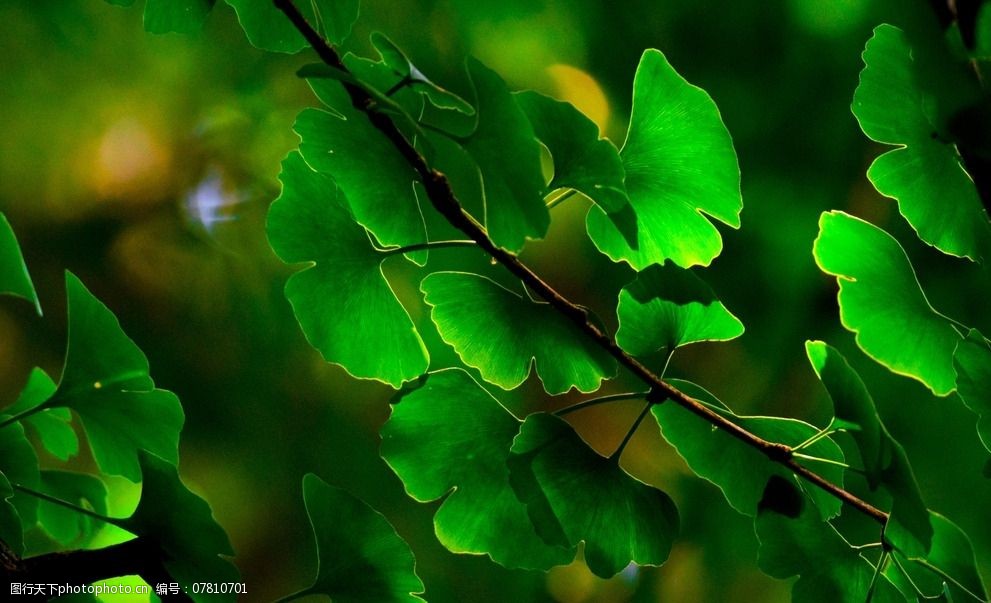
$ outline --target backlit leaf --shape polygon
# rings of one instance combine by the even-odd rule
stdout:
[[[520,421],[461,369],[446,369],[428,375],[422,385],[402,393],[394,403],[391,416],[382,429],[381,456],[402,480],[409,495],[422,503],[444,498],[434,517],[435,533],[442,544],[453,552],[487,554],[502,566],[544,569],[570,561],[574,556],[574,549],[549,546],[538,537],[523,505],[510,487],[507,461],[512,443],[520,428]]]
[[[21,485],[36,490],[40,480],[39,460],[20,423],[14,422],[0,428],[0,472],[9,482],[11,486]],[[15,491],[11,500],[25,530],[33,527],[37,521],[37,498],[19,493]],[[5,415],[0,415],[0,420],[10,419]]]
[[[46,470],[41,472],[40,491],[56,498],[93,511],[101,515],[107,515],[107,488],[100,479],[91,475],[66,471]],[[38,516],[40,524],[53,539],[65,546],[76,544],[88,540],[103,524],[92,518],[61,506],[43,500],[39,503]]]
[[[22,418],[23,423],[35,431],[38,435],[42,444],[51,454],[64,461],[78,453],[79,447],[78,438],[71,424],[71,413],[68,408],[48,408]],[[3,411],[7,414],[16,415],[34,408],[49,400],[56,390],[55,382],[41,368],[34,368],[31,373],[27,383],[14,404]]]
[[[864,467],[864,474],[872,490],[882,485],[892,496],[892,506],[885,534],[895,546],[907,554],[922,554],[929,550],[933,529],[929,521],[929,514],[904,449],[890,434],[882,423],[870,394],[859,376],[836,349],[822,342],[806,342],[807,355],[814,369],[825,387],[833,404],[835,417],[829,428],[846,430],[857,444]]]
[[[258,48],[275,52],[296,53],[309,45],[284,14],[269,0],[226,0],[234,9],[249,41]],[[313,28],[332,44],[339,44],[347,38],[359,13],[359,0],[308,0],[293,2]]]
[[[546,542],[566,546],[576,546],[583,541],[585,561],[592,573],[604,578],[613,576],[631,563],[656,566],[664,563],[679,529],[679,516],[673,502],[667,494],[632,477],[621,468],[617,459],[603,457],[587,446],[568,423],[552,415],[539,413],[528,416],[513,444],[509,462],[511,483],[517,495],[525,504],[538,533]]]
[[[899,147],[876,158],[867,175],[880,193],[896,200],[900,211],[922,240],[948,254],[968,257],[974,260],[987,259],[991,250],[991,227],[971,177],[965,172],[956,148],[951,144],[941,141],[939,132],[930,120],[930,103],[921,87],[917,85],[912,50],[904,33],[892,25],[882,25],[876,28],[863,53],[864,67],[853,101],[852,109],[866,135],[875,141]]]
[[[267,232],[272,247],[283,261],[291,263],[306,262],[311,265],[295,274],[286,283],[286,293],[308,341],[330,362],[339,364],[356,377],[381,380],[395,387],[424,373],[428,365],[427,351],[411,320],[382,273],[381,264],[385,256],[373,247],[366,230],[356,223],[343,196],[331,178],[310,169],[299,154],[293,152],[283,162],[280,176],[283,186],[281,195],[272,205],[268,215]]]
[[[742,335],[745,327],[717,298],[709,286],[692,272],[670,263],[662,265],[653,265],[638,274],[636,280],[624,287],[620,293],[617,311],[620,326],[616,334],[616,341],[627,352],[635,356],[642,356],[662,350],[670,351],[679,346],[702,341],[726,341]]]
[[[0,211],[0,295],[7,294],[16,296],[26,299],[34,304],[40,316],[41,312],[40,303],[29,275],[16,238],[6,217]]]
[[[625,261],[639,271],[653,263],[662,264],[669,259],[680,266],[707,265],[721,252],[722,244],[719,232],[706,216],[710,216],[734,228],[738,227],[742,203],[739,166],[730,136],[714,103],[707,93],[683,79],[658,50],[647,50],[643,55],[634,80],[633,106],[629,129],[621,154],[626,175],[626,189],[637,218],[639,244],[633,249],[601,210],[592,207],[587,218],[588,233],[597,247],[615,261]]]
[[[957,377],[956,382],[958,394],[967,406],[979,416],[978,432],[985,448],[991,451],[991,344],[977,330],[971,330],[967,338],[959,343],[954,354],[954,366]]]
[[[932,308],[921,288],[907,256],[897,241],[884,231],[865,221],[841,212],[834,211],[822,214],[819,223],[819,234],[814,244],[813,254],[821,270],[836,277],[839,284],[838,298],[842,325],[855,333],[858,345],[870,356],[896,373],[916,378],[938,395],[945,396],[955,387],[955,375],[952,364],[953,353],[961,337],[947,318]]]
[[[571,321],[546,303],[533,301],[526,295],[511,291],[480,275],[454,272],[436,272],[423,279],[421,286],[426,302],[432,309],[431,316],[442,338],[453,347],[465,364],[478,369],[485,380],[508,390],[519,386],[529,375],[533,365],[548,394],[567,393],[572,387],[586,393],[597,390],[603,380],[615,375],[616,361],[576,328]]]

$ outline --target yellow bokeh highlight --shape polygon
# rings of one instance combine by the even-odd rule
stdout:
[[[563,64],[556,64],[547,68],[547,72],[554,84],[556,97],[572,104],[599,126],[600,134],[607,130],[610,114],[610,106],[604,91],[597,81],[590,74],[574,66]]]

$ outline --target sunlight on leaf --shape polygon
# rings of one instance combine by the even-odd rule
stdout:
[[[78,438],[71,424],[71,413],[68,408],[50,408],[25,416],[23,422],[37,433],[45,449],[64,462],[79,452]],[[14,404],[3,411],[7,414],[16,415],[31,410],[49,400],[56,389],[56,385],[44,370],[35,367],[31,373],[26,384]]]

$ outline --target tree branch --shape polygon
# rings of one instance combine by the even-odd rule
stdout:
[[[168,584],[178,582],[169,573],[163,563],[161,550],[157,543],[141,538],[136,538],[129,541],[99,549],[59,552],[21,559],[12,553],[6,543],[0,542],[0,581],[7,583],[8,587],[0,586],[0,597],[10,593],[9,584],[58,585],[82,586],[121,576],[138,575],[153,588],[157,584]],[[164,600],[180,603],[192,602],[191,598],[181,591],[175,595],[158,595]],[[20,595],[26,600],[48,600],[52,595],[46,592],[42,595]]]
[[[790,446],[765,440],[723,417],[664,381],[639,361],[622,350],[615,341],[590,321],[586,310],[562,296],[511,253],[495,245],[488,236],[483,226],[463,209],[444,174],[432,168],[387,116],[375,110],[375,101],[367,91],[351,83],[342,82],[355,108],[365,113],[370,122],[389,140],[419,176],[435,209],[453,225],[473,240],[486,252],[560,313],[569,318],[579,329],[655,392],[766,455],[771,460],[781,464],[808,481],[883,525],[887,522],[887,514],[801,465],[793,459]],[[349,72],[334,49],[314,30],[290,0],[273,0],[275,6],[283,12],[309,43],[322,61],[329,66]]]

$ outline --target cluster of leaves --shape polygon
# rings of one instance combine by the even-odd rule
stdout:
[[[587,234],[601,253],[636,270],[636,278],[618,291],[616,343],[623,353],[663,372],[680,345],[737,338],[744,328],[693,268],[711,264],[723,246],[714,222],[739,227],[740,173],[732,141],[710,96],[681,77],[658,50],[644,52],[633,85],[633,108],[626,142],[618,149],[577,108],[534,92],[512,92],[498,75],[474,58],[466,63],[474,95],[469,103],[432,82],[389,40],[378,33],[371,39],[379,57],[343,56],[346,70],[312,65],[300,71],[324,107],[303,110],[293,126],[302,142],[282,163],[282,191],[268,214],[268,240],[282,260],[305,265],[286,284],[286,294],[310,344],[356,377],[381,381],[401,390],[382,433],[382,455],[417,501],[443,500],[434,517],[436,537],[453,552],[483,554],[508,567],[547,569],[581,555],[595,574],[610,577],[629,564],[663,564],[678,533],[678,512],[668,494],[629,475],[619,462],[626,442],[648,414],[695,474],[719,486],[732,508],[753,519],[761,545],[759,567],[776,578],[798,575],[793,597],[803,601],[987,600],[967,537],[951,521],[927,509],[905,452],[885,428],[865,385],[838,351],[824,342],[808,342],[805,352],[833,402],[834,418],[822,428],[789,418],[740,416],[697,384],[668,380],[688,397],[759,438],[787,446],[793,461],[817,467],[821,477],[842,488],[846,471],[855,471],[892,501],[877,541],[854,545],[837,528],[841,501],[802,482],[786,465],[647,391],[593,397],[563,411],[515,417],[480,381],[507,391],[519,387],[534,372],[548,395],[595,392],[618,374],[617,359],[515,279],[498,282],[478,273],[487,258],[465,253],[465,271],[430,271],[429,250],[476,243],[444,238],[454,231],[434,209],[412,165],[364,114],[371,110],[388,115],[432,167],[446,174],[463,208],[476,214],[494,245],[514,254],[547,234],[553,207],[569,199],[588,199]],[[915,377],[941,397],[955,391],[981,416],[980,437],[990,445],[991,344],[984,336],[931,308],[898,241],[869,223],[838,211],[823,214],[813,253],[823,271],[838,278],[841,320],[867,354],[898,373]],[[882,194],[893,197],[921,239],[947,254],[985,260],[991,228],[955,145],[935,135],[929,99],[905,35],[882,25],[869,43],[853,109],[868,137],[900,147],[878,158],[868,175]],[[308,476],[303,487],[321,557],[319,577],[303,594],[346,592],[354,601],[416,600],[423,587],[413,572],[411,553],[385,521],[361,503]],[[129,370],[116,382],[102,370],[127,358],[73,368],[72,332],[65,372],[53,394],[32,404],[51,430],[60,407],[76,409],[101,468],[135,479],[155,463],[137,447],[166,457],[163,440],[118,442],[93,426],[112,414],[119,397],[155,393],[148,374]],[[643,411],[613,455],[593,451],[563,416],[589,405],[630,398],[644,399]],[[300,33],[266,0],[229,0],[253,45],[273,51],[296,53],[307,45]],[[354,0],[315,0],[298,9],[320,35],[337,45],[345,40],[359,11]],[[148,0],[144,23],[152,31],[196,29],[214,3],[207,0],[168,3]],[[460,360],[460,366],[432,368],[430,353],[407,308],[418,302],[429,308],[430,324]],[[400,300],[381,267],[389,259],[420,268],[422,300]],[[354,107],[344,85],[365,91],[375,107]],[[116,395],[94,412],[104,382]],[[329,508],[342,509],[354,522],[330,519]],[[540,160],[549,154],[554,172],[546,179]],[[73,290],[85,291],[69,278],[70,321]],[[135,528],[147,515],[135,519],[114,521]]]

